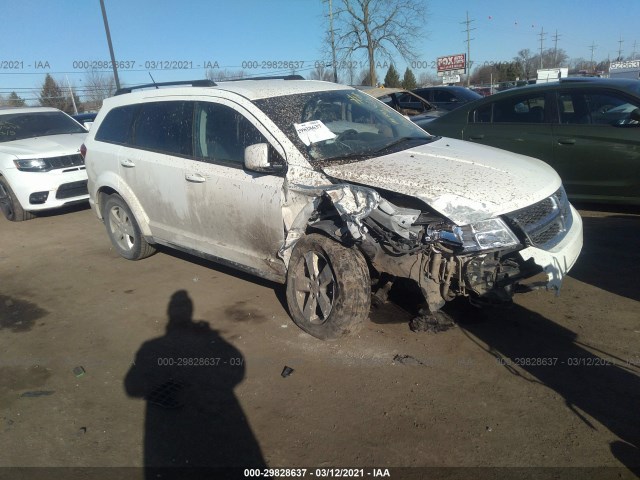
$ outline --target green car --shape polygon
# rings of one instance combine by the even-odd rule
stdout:
[[[570,199],[583,201],[640,205],[640,80],[633,80],[569,77],[558,82],[539,84],[508,90],[467,104],[429,123],[426,129],[432,134],[475,142],[538,158],[551,165],[559,173]]]

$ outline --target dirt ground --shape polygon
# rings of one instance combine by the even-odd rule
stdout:
[[[363,468],[366,478],[376,474],[370,467],[388,468],[391,478],[636,478],[640,471],[640,215],[583,210],[585,249],[557,297],[542,290],[518,296],[513,307],[479,311],[461,304],[448,309],[458,326],[442,333],[413,333],[408,327],[410,305],[388,304],[375,310],[358,336],[322,343],[299,330],[286,314],[284,288],[196,258],[165,250],[148,259],[134,263],[120,258],[111,247],[103,226],[86,207],[21,223],[0,222],[0,467],[0,478],[51,478],[55,471],[73,479],[73,471],[42,469],[17,470],[7,467],[139,467],[128,469],[86,469],[102,478],[153,478],[140,467],[232,465],[240,467],[308,468],[307,476],[337,476],[330,467]],[[294,371],[287,377],[280,375],[286,365]]]

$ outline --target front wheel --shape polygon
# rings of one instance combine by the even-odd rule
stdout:
[[[104,205],[103,216],[107,232],[114,247],[122,257],[131,260],[139,260],[147,257],[155,253],[155,247],[149,244],[142,235],[139,227],[134,217],[125,201],[118,194],[110,195]]]
[[[358,250],[346,247],[327,237],[317,234],[310,234],[298,241],[291,255],[287,276],[287,301],[290,313],[295,323],[306,332],[322,340],[337,338],[357,331],[368,316],[371,299],[370,275],[366,261]]]
[[[8,220],[16,222],[33,219],[34,215],[30,212],[23,209],[16,196],[6,180],[0,176],[0,209]]]

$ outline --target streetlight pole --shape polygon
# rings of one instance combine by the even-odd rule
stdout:
[[[104,0],[100,0],[100,2],[107,40],[109,48],[114,77],[117,89],[120,89],[120,85],[115,58],[108,22],[105,8],[104,4]]]

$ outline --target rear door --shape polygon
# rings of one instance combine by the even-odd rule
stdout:
[[[184,163],[193,156],[193,139],[192,135],[193,113],[193,102],[181,101],[155,101],[141,104],[134,122],[131,144],[122,148],[118,156],[120,174],[135,196],[148,218],[151,231],[155,238],[171,242],[177,242],[188,223],[189,206],[186,202],[184,179]]]
[[[568,193],[575,198],[590,199],[640,199],[640,125],[630,119],[630,112],[640,107],[640,101],[615,90],[594,87],[589,89],[564,89],[559,91],[558,100],[558,119],[553,126],[554,148],[554,165],[563,178]]]

